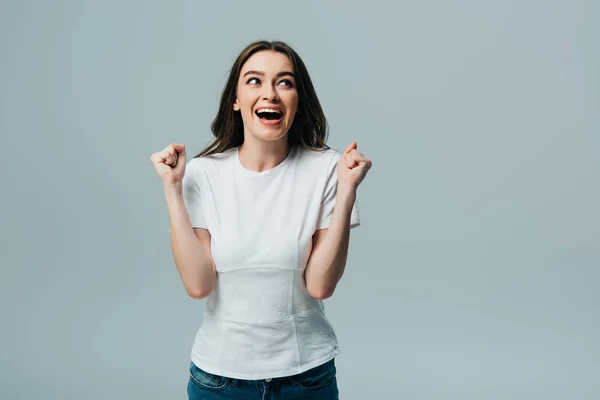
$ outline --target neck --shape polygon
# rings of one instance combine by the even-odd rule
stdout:
[[[238,153],[240,162],[244,168],[258,172],[262,172],[274,168],[285,160],[288,155],[290,149],[286,137],[276,141],[265,141],[253,140],[247,137],[239,148]]]

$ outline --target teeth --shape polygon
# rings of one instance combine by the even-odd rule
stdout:
[[[275,113],[280,113],[280,111],[275,109],[265,108],[257,110],[258,113],[266,112]]]

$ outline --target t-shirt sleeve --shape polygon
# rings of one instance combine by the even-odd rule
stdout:
[[[316,229],[325,229],[329,227],[336,199],[338,179],[337,174],[337,164],[341,157],[341,153],[336,150],[329,163],[327,171],[327,177],[321,203],[319,217]],[[354,228],[360,225],[360,218],[356,199],[351,212],[350,228]]]
[[[206,222],[204,216],[202,204],[199,174],[201,172],[197,169],[200,167],[193,158],[187,165],[182,184],[183,197],[190,219],[191,224],[193,228],[202,228],[207,229]]]

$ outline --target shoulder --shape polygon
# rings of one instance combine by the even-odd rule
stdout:
[[[194,187],[201,191],[211,187],[211,182],[216,182],[225,178],[228,174],[230,162],[234,149],[230,149],[222,153],[208,155],[204,155],[199,157],[195,157],[187,161],[186,168],[184,173],[183,182],[184,186]]]
[[[299,159],[305,162],[316,166],[320,168],[326,168],[340,159],[341,154],[338,150],[331,148],[321,150],[317,150],[307,149],[299,145]]]
[[[188,169],[193,174],[215,171],[223,165],[231,161],[232,157],[236,154],[237,148],[232,148],[220,153],[195,157],[188,161],[186,168],[186,174]]]

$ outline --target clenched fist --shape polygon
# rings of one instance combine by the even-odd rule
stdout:
[[[185,144],[170,144],[161,151],[154,153],[149,157],[159,177],[164,185],[181,185],[184,175],[186,163],[186,159]]]
[[[349,190],[356,190],[359,185],[364,179],[372,166],[372,161],[357,150],[357,143],[353,142],[344,152],[338,163],[338,181],[340,185]]]

